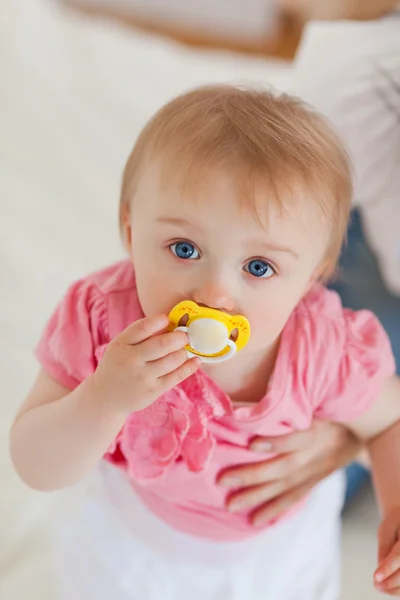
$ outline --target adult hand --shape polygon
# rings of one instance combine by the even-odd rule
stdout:
[[[379,566],[374,575],[375,587],[379,590],[393,596],[400,596],[400,506],[396,506],[390,513],[385,516],[380,526],[378,534],[379,548],[378,556]]]
[[[359,0],[343,0],[339,2],[336,0],[278,0],[278,4],[287,13],[291,15],[299,16],[304,20],[360,19],[360,20],[375,19],[394,9],[398,2],[398,0]]]
[[[230,468],[221,473],[218,482],[219,484],[232,489],[227,501],[227,508],[232,511],[253,508],[251,520],[256,527],[276,517],[296,503],[304,496],[320,481],[336,470],[351,462],[360,450],[361,446],[354,436],[344,426],[323,421],[314,420],[309,430],[289,434],[281,437],[269,438],[256,437],[249,446],[255,451],[262,453],[277,453],[276,457],[265,461]]]

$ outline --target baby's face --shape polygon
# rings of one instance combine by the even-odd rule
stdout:
[[[299,193],[294,206],[283,212],[267,199],[266,191],[260,188],[255,195],[259,218],[252,209],[245,209],[241,204],[233,178],[221,170],[209,175],[193,194],[184,194],[178,180],[161,189],[159,169],[153,164],[141,177],[125,226],[136,275],[138,294],[144,312],[147,316],[169,312],[175,304],[186,299],[233,314],[242,314],[249,319],[252,329],[251,341],[243,352],[258,352],[269,349],[279,336],[293,309],[314,281],[326,250],[329,231],[314,203]]]

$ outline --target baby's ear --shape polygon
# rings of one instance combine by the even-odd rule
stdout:
[[[331,266],[330,261],[325,260],[319,265],[318,265],[311,275],[305,290],[305,296],[309,292],[312,287],[318,282],[323,284],[329,278]]]
[[[123,242],[126,249],[131,254],[132,233],[130,207],[128,204],[123,204],[120,209],[120,229]]]

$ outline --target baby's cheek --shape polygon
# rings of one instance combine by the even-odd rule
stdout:
[[[253,312],[250,318],[253,339],[267,339],[269,342],[274,340],[281,332],[284,327],[291,312],[291,309],[285,307],[284,303],[273,303],[267,301],[264,305],[257,310]]]
[[[263,351],[268,347],[278,338],[280,334],[282,329],[273,324],[267,323],[269,324],[264,324],[257,326],[252,326],[252,333],[249,344],[250,349],[254,351]]]
[[[154,275],[154,267],[152,271],[146,271],[136,274],[136,281],[139,299],[143,310],[146,316],[151,316],[163,313],[168,314],[173,306],[174,306],[183,299],[182,292],[178,287],[179,283],[174,281],[174,279],[166,276],[166,273],[160,272]]]
[[[278,339],[285,327],[295,306],[283,303],[276,304],[266,303],[265,309],[254,312],[251,321],[251,336],[249,344],[249,349],[255,352],[264,350]]]

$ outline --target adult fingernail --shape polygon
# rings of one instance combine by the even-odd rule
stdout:
[[[374,584],[375,589],[379,591],[380,592],[384,592],[387,590],[385,589],[386,587],[384,582],[379,583],[375,579]]]
[[[233,501],[228,504],[228,508],[229,512],[237,512],[243,509],[244,507],[243,502],[239,501]]]
[[[254,518],[252,522],[254,527],[258,528],[264,526],[268,521],[268,519],[259,517],[260,518]]]
[[[251,444],[251,449],[256,452],[268,452],[272,451],[272,445],[270,442],[260,441],[256,441]]]
[[[262,527],[266,525],[267,524],[272,526],[276,523],[277,519],[273,517],[261,516],[259,517],[254,517],[253,520],[253,526],[258,527]]]
[[[241,483],[241,482],[240,478],[231,476],[227,476],[222,478],[217,482],[224,487],[231,488],[240,487]]]

